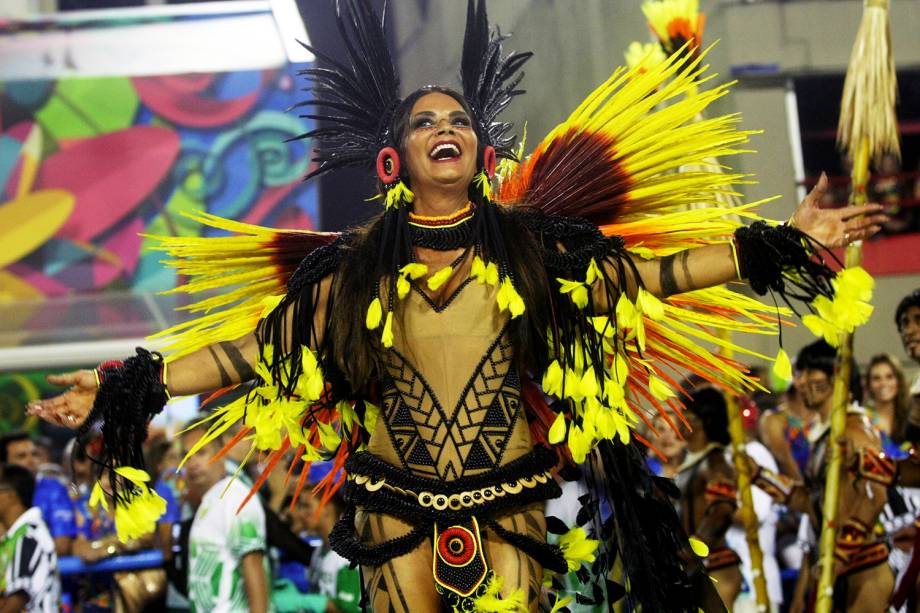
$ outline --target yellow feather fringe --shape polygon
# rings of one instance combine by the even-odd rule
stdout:
[[[493,572],[487,582],[485,593],[474,600],[474,613],[523,613],[527,611],[525,596],[523,589],[518,589],[506,598],[501,598],[500,591],[505,579]]]
[[[225,219],[206,213],[190,213],[185,217],[209,227],[236,233],[227,237],[183,237],[146,235],[160,243],[153,249],[165,252],[169,257],[164,263],[175,268],[178,274],[190,277],[187,283],[163,293],[204,294],[203,298],[178,309],[200,315],[148,337],[161,351],[168,352],[167,361],[171,361],[214,343],[238,339],[253,331],[258,323],[281,299],[286,291],[285,281],[271,258],[277,251],[272,239],[282,233],[331,237],[335,234],[298,230],[278,230]]]

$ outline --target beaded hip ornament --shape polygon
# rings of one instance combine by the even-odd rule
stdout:
[[[436,522],[434,529],[433,575],[438,591],[455,610],[469,610],[475,597],[481,595],[477,592],[485,590],[486,580],[490,572],[483,552],[479,524],[474,516],[465,521],[442,529]]]

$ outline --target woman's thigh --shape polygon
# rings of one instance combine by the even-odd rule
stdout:
[[[715,583],[715,587],[727,610],[731,611],[734,607],[734,603],[741,590],[742,577],[739,566],[735,565],[709,572],[709,575]]]
[[[542,592],[542,567],[530,557],[491,532],[485,527],[483,533],[485,554],[493,571],[504,580],[501,593],[504,598],[520,588],[531,611],[538,611]],[[546,526],[543,503],[536,503],[497,518],[498,523],[505,529],[521,534],[525,534],[540,541],[546,541]]]
[[[891,596],[894,586],[894,573],[886,562],[850,575],[847,579],[847,613],[883,613],[888,610],[887,603]]]
[[[432,575],[432,547],[430,537],[409,553],[392,559],[377,567],[362,567],[362,574],[370,611],[385,613],[407,613],[411,611],[437,612],[441,610],[441,599],[435,587]],[[358,511],[356,518],[356,528],[363,542],[375,544],[404,535],[412,529],[410,525],[392,516]]]

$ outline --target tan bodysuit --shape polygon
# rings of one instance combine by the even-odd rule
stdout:
[[[389,463],[424,477],[452,481],[459,477],[481,474],[522,456],[533,450],[529,429],[521,407],[519,375],[514,367],[513,352],[507,330],[510,317],[497,308],[495,298],[498,288],[467,279],[439,307],[416,285],[397,307],[393,347],[384,354],[388,377],[382,382],[381,412],[367,450]],[[437,611],[442,607],[432,579],[432,540],[426,539],[419,547],[380,566],[362,570],[373,611]],[[484,549],[493,570],[505,579],[504,594],[521,587],[536,611],[542,569],[530,557],[483,529]],[[355,525],[362,542],[375,544],[406,534],[413,526],[388,514],[358,511]],[[514,510],[497,519],[504,528],[542,540],[546,539],[542,502]]]
[[[512,368],[513,352],[507,332],[508,316],[494,307],[497,288],[468,279],[439,308],[416,285],[402,302],[392,348],[385,353],[388,379],[384,381],[381,415],[369,444],[369,450],[388,462],[425,477],[450,480],[487,471],[530,452],[532,445],[526,421],[520,410],[520,379]]]

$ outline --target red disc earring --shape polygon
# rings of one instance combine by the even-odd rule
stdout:
[[[400,162],[398,152],[392,147],[384,147],[378,154],[376,162],[376,166],[378,177],[383,183],[388,185],[394,182],[398,179],[400,171]]]
[[[489,178],[494,178],[496,170],[496,155],[494,147],[489,145],[484,148],[483,155],[483,166]]]

